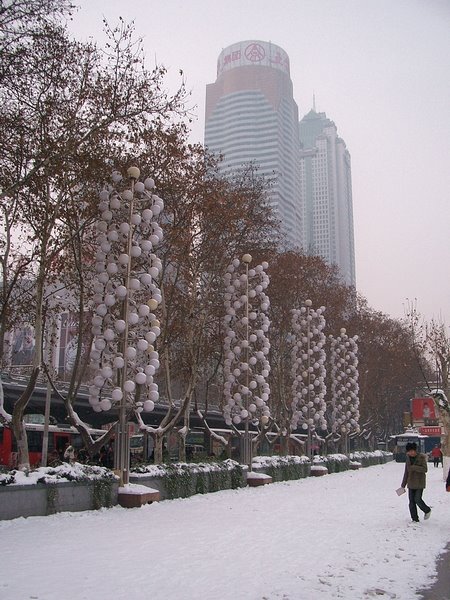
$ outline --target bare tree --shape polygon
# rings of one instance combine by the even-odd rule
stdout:
[[[441,447],[443,456],[443,460],[444,480],[449,472],[450,464],[450,404],[447,396],[442,389],[433,389],[430,394],[432,397],[439,412],[440,418],[444,427],[444,431],[441,440]]]
[[[340,282],[337,268],[328,266],[319,256],[307,255],[300,251],[278,252],[269,258],[271,283],[270,288],[271,307],[270,312],[271,324],[271,376],[270,380],[271,394],[271,411],[275,422],[273,426],[279,437],[282,453],[286,454],[290,445],[294,444],[304,451],[300,435],[293,435],[292,423],[293,411],[293,395],[292,390],[293,382],[291,370],[291,355],[295,341],[292,329],[292,310],[301,308],[305,300],[310,300],[314,306],[326,306],[327,333],[333,327],[340,326],[352,307],[353,299],[352,290]]]
[[[404,414],[410,411],[410,402],[423,377],[429,378],[430,374],[429,367],[408,323],[400,320],[393,319],[379,311],[372,309],[364,298],[358,297],[357,309],[348,323],[348,328],[358,335],[361,427],[361,439],[387,441],[390,435],[396,434],[404,429]]]
[[[0,196],[3,222],[7,225],[1,244],[7,250],[1,263],[5,285],[2,297],[2,331],[11,326],[11,300],[18,297],[17,286],[22,285],[25,265],[33,284],[30,294],[34,310],[30,319],[34,327],[35,347],[29,384],[15,405],[12,417],[12,425],[18,444],[19,464],[26,467],[28,463],[27,446],[22,417],[42,366],[45,317],[45,297],[58,257],[65,252],[81,228],[87,227],[92,217],[91,191],[105,175],[108,160],[118,160],[121,148],[138,136],[140,130],[168,123],[173,115],[184,113],[184,87],[171,97],[163,91],[164,68],[158,67],[151,71],[145,69],[140,41],[134,39],[133,28],[121,21],[116,28],[106,28],[110,40],[102,53],[94,44],[82,44],[69,39],[64,27],[57,23],[38,24],[32,35],[21,37],[11,50],[12,59],[0,82],[2,106],[0,113]],[[80,215],[80,222],[75,225],[69,214],[73,210]],[[13,235],[19,230],[23,232],[23,239],[15,240]],[[18,243],[24,257],[18,260]]]
[[[449,383],[450,355],[450,336],[447,332],[446,324],[441,320],[432,319],[430,322],[425,324],[425,339],[427,348],[435,367],[436,375],[436,384],[438,388],[442,388],[448,396],[450,392]]]
[[[157,183],[165,200],[166,222],[164,226],[165,236],[160,252],[163,268],[161,287],[163,297],[161,318],[162,334],[158,341],[163,372],[162,391],[168,402],[170,409],[158,428],[152,430],[155,440],[155,462],[162,459],[162,437],[181,422],[180,436],[183,443],[189,429],[189,416],[195,391],[211,371],[218,372],[218,363],[221,358],[221,335],[223,304],[222,278],[231,259],[247,251],[272,251],[276,238],[276,225],[266,199],[263,182],[256,177],[252,166],[230,181],[214,173],[215,161],[206,155],[202,147],[186,146],[175,155],[178,164],[171,170],[165,169]],[[180,458],[184,458],[182,443]]]

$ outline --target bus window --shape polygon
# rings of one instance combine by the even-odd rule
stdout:
[[[72,437],[72,441],[71,443],[76,450],[80,449],[84,447],[84,444],[82,438],[80,434],[73,434]]]
[[[426,436],[421,436],[410,434],[411,435],[403,434],[393,437],[395,437],[396,446],[394,450],[395,460],[397,462],[406,462],[406,443],[416,443],[417,445],[418,452],[425,453],[425,442]]]
[[[70,444],[70,434],[66,433],[56,433],[56,431],[54,435],[55,441],[55,448],[61,457],[62,457],[66,448],[66,446]]]
[[[39,431],[27,431],[28,444],[28,448],[29,452],[42,452],[43,437],[43,433]]]
[[[48,453],[52,452],[54,449],[54,434],[51,432],[49,432],[48,437]]]

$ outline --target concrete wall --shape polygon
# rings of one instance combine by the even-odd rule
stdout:
[[[0,486],[0,520],[7,520],[20,517],[39,516],[44,516],[58,512],[70,511],[74,512],[97,509],[103,506],[113,506],[118,504],[118,481],[105,482],[101,480],[97,482],[63,482],[56,484],[14,485]],[[199,493],[207,493],[230,488],[231,482],[223,479],[202,473],[192,473],[183,482],[183,476],[177,481],[170,482],[163,477],[156,477],[130,474],[130,483],[143,485],[160,491],[162,500],[172,497],[186,497]],[[282,466],[274,468],[262,467],[253,470],[269,474],[276,482],[310,475],[311,463],[300,465],[300,473],[285,473]],[[361,461],[363,467],[387,462],[392,460],[392,455],[374,456],[369,453],[357,453],[351,456]],[[245,474],[239,482],[235,480],[234,484],[240,486],[246,486]],[[349,468],[347,463],[344,468]]]
[[[0,520],[7,520],[20,517],[37,516],[43,516],[55,513],[68,511],[75,512],[95,509],[100,507],[99,502],[104,506],[111,506],[117,504],[117,498],[118,482],[112,482],[110,488],[100,488],[93,483],[67,482],[63,482],[56,484],[14,485],[0,486]]]

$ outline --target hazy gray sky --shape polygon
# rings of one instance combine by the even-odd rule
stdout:
[[[198,119],[192,130],[192,141],[203,141],[205,94],[206,84],[215,81],[217,58],[222,48],[240,40],[257,39],[275,42],[289,54],[295,96],[301,118],[312,106],[312,97],[315,92],[317,110],[325,112],[335,123],[351,154],[355,228],[357,289],[366,296],[371,306],[396,318],[403,317],[407,299],[417,299],[418,310],[428,319],[442,316],[450,326],[450,0],[82,0],[81,7],[74,20],[73,30],[82,40],[90,36],[101,39],[102,16],[114,25],[119,17],[135,21],[137,33],[142,36],[149,68],[156,62],[168,68],[167,86],[173,90],[179,81],[178,69],[183,69]]]

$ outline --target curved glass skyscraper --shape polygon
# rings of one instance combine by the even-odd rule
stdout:
[[[259,168],[259,172],[274,181],[270,199],[280,221],[288,244],[300,247],[302,243],[302,229],[300,199],[300,147],[298,123],[298,108],[293,96],[293,86],[290,78],[289,59],[283,49],[272,43],[251,40],[237,43],[225,48],[218,57],[216,82],[207,86],[206,97],[205,144],[210,151],[223,154],[224,160],[220,169],[226,173],[237,170],[245,163],[254,162]]]
[[[342,280],[348,285],[355,286],[355,259],[353,213],[350,155],[343,140],[338,136],[335,123],[326,117],[325,113],[312,110],[300,121],[300,136],[302,147],[300,155],[301,177],[301,203],[303,210],[303,246],[309,252],[322,257],[330,264],[338,264]]]

